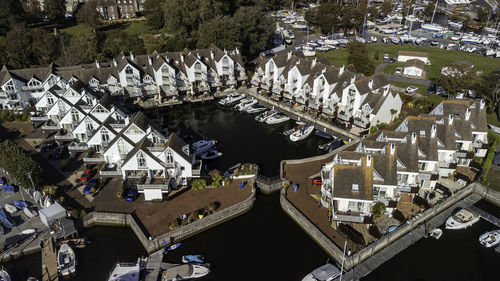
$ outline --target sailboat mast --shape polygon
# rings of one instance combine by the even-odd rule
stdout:
[[[435,9],[434,9],[431,21],[431,25],[433,23],[434,17],[437,9],[438,1],[439,0],[436,0]]]

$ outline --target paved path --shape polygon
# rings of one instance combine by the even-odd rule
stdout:
[[[431,81],[422,79],[411,78],[400,76],[401,75],[386,74],[386,78],[387,77],[389,81],[399,82],[417,84],[424,85],[428,87],[429,86]]]
[[[52,239],[49,237],[44,240],[44,246],[42,249],[42,281],[58,281],[57,255],[57,251]]]
[[[377,66],[375,70],[375,74],[376,73],[384,72],[385,67],[389,64],[388,63],[384,63],[386,62],[382,63],[378,65]]]

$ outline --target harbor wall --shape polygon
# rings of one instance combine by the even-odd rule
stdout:
[[[146,235],[135,219],[131,214],[118,213],[96,212],[89,213],[83,220],[83,227],[89,227],[97,225],[127,226],[131,228],[148,253],[152,253],[173,243],[180,241],[217,225],[244,213],[252,208],[254,203],[256,194],[255,189],[252,189],[252,193],[250,197],[239,203],[223,209],[196,221],[163,234],[156,237],[146,237]]]
[[[245,92],[249,95],[270,106],[274,106],[275,108],[301,118],[301,120],[306,120],[310,122],[315,124],[318,129],[322,129],[324,128],[330,131],[347,137],[351,139],[358,139],[359,136],[347,131],[337,127],[333,125],[317,119],[304,113],[293,110],[288,107],[277,102],[273,100],[258,94],[256,88],[250,88]]]
[[[474,183],[474,192],[495,205],[500,207],[500,192],[497,191],[480,184],[476,183]]]

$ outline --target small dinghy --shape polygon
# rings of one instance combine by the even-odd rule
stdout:
[[[218,157],[222,156],[222,153],[217,151],[218,150],[212,149],[208,151],[201,155],[201,159],[205,160],[209,160],[218,158]]]
[[[5,228],[10,229],[15,225],[6,218],[3,218],[2,220],[2,224]]]
[[[0,272],[0,281],[11,281],[11,279],[8,273],[3,269],[1,269]]]
[[[13,202],[14,206],[20,210],[21,210],[27,207],[27,206],[26,202],[25,202],[21,200],[17,200]]]
[[[314,126],[313,125],[310,125],[303,127],[294,132],[289,136],[290,140],[294,142],[302,140],[306,138],[313,132],[314,128]]]
[[[17,208],[13,205],[9,204],[5,204],[4,206],[5,210],[11,214],[13,214],[13,213],[17,212]]]
[[[181,246],[181,243],[179,242],[174,244],[173,244],[167,247],[164,251],[164,253],[166,253],[170,251],[174,250]]]
[[[29,210],[31,209],[28,207],[27,207],[23,209],[24,214],[29,218],[32,218],[37,216],[38,215],[37,211],[33,210]]]
[[[62,276],[68,276],[76,272],[76,261],[75,254],[71,247],[70,246],[66,244],[62,244],[58,252],[57,257],[57,262],[59,270]]]
[[[34,229],[28,229],[21,231],[20,235],[21,234],[26,235],[30,235],[36,233],[36,230]]]
[[[4,184],[3,186],[2,184],[2,188],[7,192],[11,192],[10,193],[14,192],[14,186],[11,184]]]
[[[399,227],[397,225],[393,225],[389,227],[387,231],[389,233],[394,231]]]
[[[42,196],[41,192],[37,191],[36,190],[33,194],[33,198],[36,202],[40,202],[40,200],[42,197]]]
[[[500,230],[493,230],[495,231],[490,231],[482,234],[479,238],[479,242],[485,247],[488,248],[493,247],[499,244],[500,244]]]
[[[0,220],[4,219],[5,217],[6,219],[6,215],[0,207]]]
[[[441,235],[442,237],[443,232],[440,228],[436,228],[434,229],[429,233],[429,237],[431,237],[435,239],[440,239]]]
[[[204,261],[204,256],[202,255],[184,255],[186,256],[182,256],[182,262],[185,263],[203,263]]]
[[[252,114],[263,112],[264,111],[268,109],[264,107],[249,107],[246,111],[247,113]]]
[[[330,139],[334,137],[332,135],[327,133],[323,131],[316,130],[315,133],[315,135],[325,138]]]

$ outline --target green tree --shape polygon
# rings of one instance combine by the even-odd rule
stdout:
[[[101,15],[97,10],[97,1],[93,0],[86,2],[83,6],[78,9],[76,15],[77,20],[79,23],[83,23],[93,28],[94,29],[99,26],[101,25]]]
[[[0,0],[0,36],[6,35],[9,30],[16,24],[20,23],[24,18],[25,14],[22,6],[20,0]]]
[[[66,9],[65,0],[44,0],[43,5],[43,9],[45,13],[50,20],[55,20],[64,17]]]
[[[34,55],[31,48],[32,43],[31,38],[29,32],[25,27],[23,23],[18,24],[13,26],[13,27],[7,34],[5,42],[5,54],[4,63],[14,68],[22,68],[30,66],[33,62],[34,59]]]
[[[374,219],[378,219],[379,217],[385,213],[386,207],[384,203],[380,202],[377,202],[373,205],[372,210],[372,211]]]
[[[26,16],[32,19],[40,19],[41,15],[41,11],[40,2],[37,0],[21,0],[22,6],[23,10],[24,9]]]
[[[241,43],[239,41],[240,32],[238,27],[234,23],[234,19],[228,16],[218,16],[200,25],[198,33],[198,39],[197,44],[199,47],[206,48],[212,43],[216,45],[221,48],[232,49],[236,47],[241,47]]]
[[[54,185],[45,185],[43,188],[44,193],[51,196],[56,194],[58,189],[58,186]]]
[[[205,188],[206,186],[206,180],[202,179],[195,179],[197,180],[193,180],[191,184],[191,188],[194,190],[201,190]]]
[[[373,60],[368,56],[368,52],[366,48],[366,45],[356,41],[348,44],[347,47],[349,53],[348,60],[348,64],[353,64],[358,72],[362,73],[367,76],[373,74],[375,67]]]
[[[485,76],[483,75],[476,85],[475,89],[477,94],[479,96],[487,101],[487,106],[489,111],[496,110],[500,102],[500,70],[497,70]]]
[[[240,35],[239,40],[242,47],[242,53],[246,56],[252,56],[257,54],[263,50],[274,31],[274,27],[273,20],[265,15],[258,7],[248,6],[250,7],[242,7],[237,10],[234,15],[234,24],[238,27]]]
[[[16,182],[18,182],[21,187],[28,188],[32,188],[32,183],[30,179],[30,175],[33,181],[33,185],[38,188],[42,182],[41,177],[42,173],[39,165],[22,151],[14,142],[10,141],[4,141],[0,143],[0,165],[9,175]]]
[[[453,64],[446,66],[451,70],[447,73],[441,74],[436,78],[435,83],[439,85],[448,93],[448,97],[454,97],[457,93],[462,92],[470,89],[474,87],[477,77],[477,73],[473,67],[463,64]]]
[[[212,187],[217,188],[221,186],[223,178],[221,174],[220,176],[220,173],[216,173],[213,177],[212,175]]]
[[[33,57],[37,58],[36,59],[35,63],[39,65],[47,65],[56,60],[60,53],[60,46],[56,36],[52,33],[44,29],[32,29],[30,32],[32,43],[31,50],[37,55]]]
[[[144,13],[146,17],[147,21],[147,25],[153,29],[158,30],[162,28],[165,24],[164,16],[162,11],[161,6],[163,2],[162,0],[146,0],[144,4]]]
[[[71,38],[64,38],[63,40],[60,60],[62,64],[67,66],[85,63],[93,62],[97,57],[98,51],[97,47],[98,43],[97,38],[94,33],[82,33],[69,37]]]

